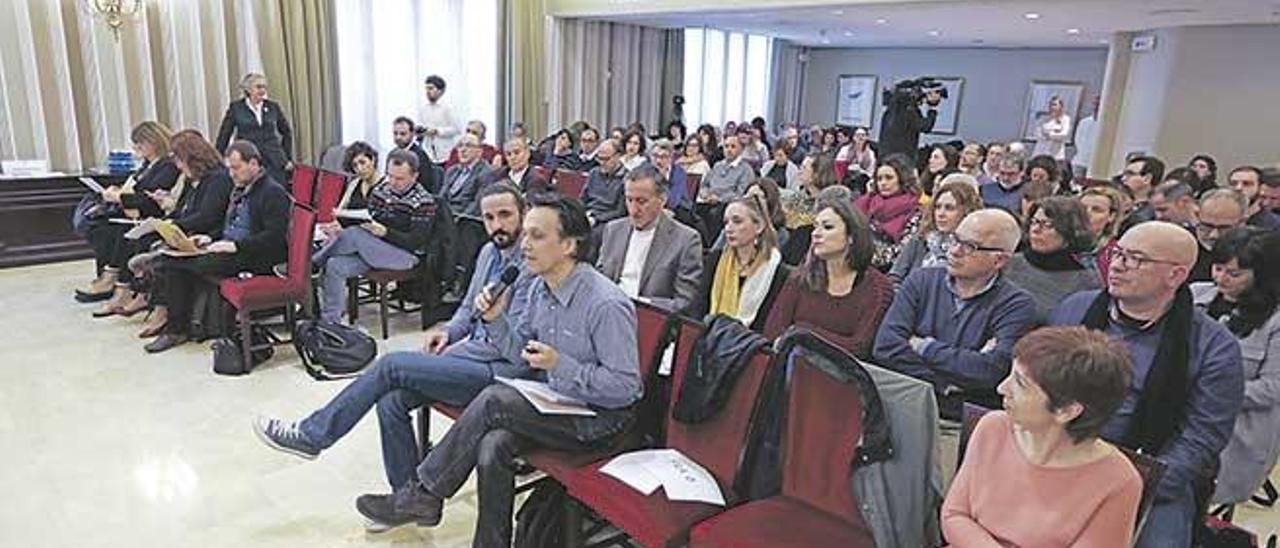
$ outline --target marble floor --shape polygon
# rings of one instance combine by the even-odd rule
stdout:
[[[304,461],[266,449],[251,433],[250,422],[257,413],[297,419],[324,403],[343,387],[344,382],[316,382],[304,374],[291,348],[278,347],[275,358],[247,377],[214,376],[207,344],[190,344],[157,356],[147,355],[135,335],[143,319],[91,319],[93,306],[73,302],[72,291],[92,270],[92,262],[82,261],[0,271],[0,365],[0,484],[8,499],[0,507],[0,547],[188,547],[469,546],[475,515],[475,493],[472,483],[447,504],[443,524],[431,529],[407,527],[379,535],[366,534],[352,503],[359,493],[386,491],[379,455],[376,417],[369,416],[346,438],[315,461]],[[1238,507],[1236,521],[1264,537],[1280,528],[1280,509],[1264,509],[1251,504]],[[401,314],[392,316],[392,338],[381,343],[381,352],[415,348],[421,343],[415,317]],[[375,331],[376,312],[370,306],[362,311],[362,321]],[[431,424],[440,431],[448,426],[448,419],[436,417]]]

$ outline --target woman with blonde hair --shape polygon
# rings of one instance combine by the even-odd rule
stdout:
[[[700,318],[709,314],[723,314],[737,319],[754,331],[763,332],[766,320],[774,302],[789,273],[789,269],[783,264],[776,233],[772,225],[765,200],[757,194],[748,194],[729,203],[724,213],[725,248],[712,251],[706,259],[699,299],[690,306],[689,313]]]
[[[247,73],[238,84],[244,97],[232,101],[224,115],[215,143],[218,154],[225,154],[228,145],[234,140],[244,139],[253,143],[258,149],[264,160],[263,166],[275,181],[287,187],[289,183],[288,173],[292,168],[292,129],[284,112],[279,104],[267,98],[267,78],[260,73]]]
[[[1096,269],[1103,284],[1107,283],[1111,249],[1116,245],[1121,227],[1127,215],[1130,203],[1127,197],[1115,188],[1103,185],[1086,188],[1079,199],[1085,209],[1095,239],[1091,251],[1082,256]]]
[[[982,208],[982,201],[975,187],[965,182],[946,182],[939,187],[930,203],[924,207],[919,231],[907,237],[898,256],[888,274],[895,284],[900,284],[912,272],[921,268],[946,267],[947,255],[954,242],[954,231],[968,214]]]

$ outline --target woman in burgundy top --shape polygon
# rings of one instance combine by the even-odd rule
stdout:
[[[877,329],[893,298],[893,283],[886,275],[870,267],[873,250],[870,231],[865,217],[846,201],[821,199],[817,204],[810,251],[804,265],[789,277],[778,296],[766,323],[764,334],[769,339],[777,338],[791,325],[810,330],[860,358],[869,359]]]

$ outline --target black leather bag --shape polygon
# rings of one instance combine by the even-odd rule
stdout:
[[[232,336],[219,338],[213,342],[211,348],[213,352],[213,369],[216,374],[232,376],[237,376],[246,374],[259,364],[271,358],[274,353],[274,349],[271,345],[271,337],[265,329],[254,325],[251,331],[252,348],[250,354],[252,364],[245,365],[241,351],[239,330],[233,332]]]
[[[367,365],[373,361],[377,354],[377,344],[370,336],[354,328],[322,320],[305,320],[299,322],[293,335],[293,343],[307,372],[317,380],[334,380],[358,376]]]

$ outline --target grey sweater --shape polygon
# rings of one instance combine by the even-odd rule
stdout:
[[[1036,306],[1035,325],[1045,325],[1053,309],[1068,296],[1079,291],[1101,288],[1100,279],[1096,270],[1090,267],[1078,270],[1054,271],[1040,269],[1028,262],[1023,254],[1019,253],[1011,258],[1004,270],[1006,279],[1025,290],[1031,295]]]

